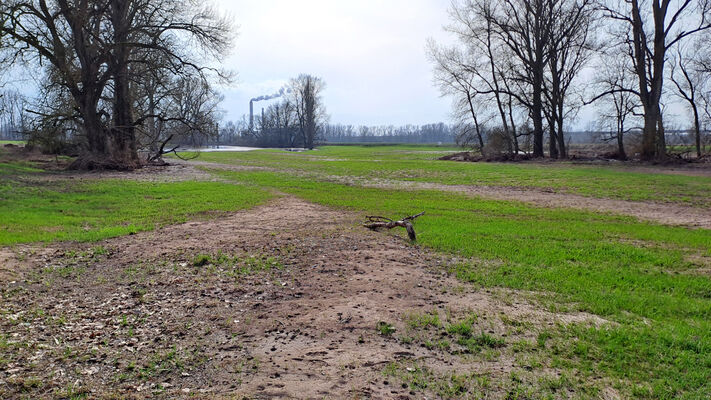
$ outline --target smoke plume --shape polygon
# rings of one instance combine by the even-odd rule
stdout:
[[[251,99],[250,101],[252,102],[256,102],[269,100],[281,97],[285,94],[290,93],[292,89],[288,88],[282,87],[278,92],[271,95],[265,95]]]

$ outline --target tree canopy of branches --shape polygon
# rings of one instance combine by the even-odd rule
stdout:
[[[602,125],[612,125],[613,129],[608,129],[602,138],[605,142],[614,140],[617,144],[617,158],[625,161],[628,157],[625,145],[625,135],[634,127],[630,126],[630,122],[636,119],[636,110],[640,107],[638,97],[633,92],[635,74],[629,58],[624,57],[620,58],[615,52],[608,54],[604,54],[600,59],[598,68],[600,72],[594,84],[607,95],[601,98],[606,100],[598,109],[598,114]]]
[[[577,108],[568,97],[580,72],[589,60],[594,49],[592,43],[592,27],[595,11],[591,0],[453,0],[450,10],[451,25],[445,28],[457,38],[458,45],[446,48],[430,43],[430,55],[435,65],[435,79],[443,95],[452,95],[455,101],[455,113],[464,131],[474,132],[480,147],[484,147],[483,131],[485,122],[497,120],[509,153],[519,154],[519,137],[530,132],[517,128],[530,122],[533,126],[533,155],[541,158],[544,154],[544,128],[548,126],[551,157],[565,157],[567,152],[564,135],[564,122]]]
[[[72,167],[83,169],[133,169],[143,164],[137,153],[139,145],[137,132],[148,120],[167,122],[182,120],[186,113],[195,119],[194,104],[170,104],[178,108],[178,113],[169,115],[153,104],[141,104],[137,97],[140,90],[150,90],[151,86],[160,85],[165,89],[161,95],[184,98],[176,92],[185,94],[189,85],[204,87],[209,73],[217,71],[208,67],[205,60],[215,59],[227,49],[231,40],[231,28],[229,23],[203,2],[192,0],[5,0],[0,5],[0,36],[5,42],[5,54],[10,54],[9,60],[32,62],[41,65],[49,64],[49,90],[65,93],[81,140],[82,152]],[[150,126],[149,135],[156,134]]]
[[[687,104],[692,116],[692,127],[694,138],[694,144],[697,157],[702,157],[702,115],[704,94],[710,90],[709,85],[709,74],[704,72],[703,64],[693,56],[698,49],[698,45],[704,45],[698,42],[696,48],[687,48],[682,46],[678,46],[674,55],[671,59],[670,79],[676,89],[675,94],[683,101]]]
[[[292,79],[289,85],[291,89],[291,101],[293,105],[299,131],[304,147],[309,149],[313,149],[317,138],[320,131],[328,121],[328,116],[326,113],[322,98],[322,93],[325,88],[325,82],[320,78],[307,74],[301,74],[296,78]]]
[[[666,68],[669,61],[669,51],[689,37],[711,29],[711,0],[624,0],[610,0],[603,3],[603,9],[606,16],[626,27],[622,41],[613,39],[627,50],[627,54],[633,62],[634,70],[638,83],[636,89],[626,89],[638,96],[643,112],[644,124],[641,157],[646,160],[664,160],[667,155],[662,106]]]

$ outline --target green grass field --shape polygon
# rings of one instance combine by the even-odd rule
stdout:
[[[114,180],[101,180],[78,183],[68,180],[59,179],[45,182],[13,180],[4,180],[0,186],[0,246],[31,242],[45,242],[57,240],[92,241],[153,229],[160,226],[183,222],[189,219],[209,217],[221,213],[252,207],[269,199],[271,195],[265,191],[232,184],[208,182],[191,182],[157,183]],[[0,164],[0,177],[25,173],[37,173],[36,169],[24,165]]]
[[[346,147],[328,146],[313,152],[293,153],[275,150],[235,153],[202,153],[199,160],[218,163],[246,165],[316,175],[352,176],[360,178],[426,182],[450,185],[473,185],[544,189],[562,193],[569,193],[592,197],[628,200],[670,202],[700,207],[711,207],[711,177],[689,176],[627,171],[611,166],[576,165],[571,163],[531,164],[441,162],[437,157],[458,149],[450,148],[419,146],[400,146],[380,147],[350,146]]]
[[[711,255],[711,231],[641,222],[633,218],[578,210],[541,208],[520,202],[485,200],[438,190],[403,191],[379,189],[328,182],[328,175],[457,184],[550,188],[560,192],[619,199],[665,201],[703,207],[711,205],[711,178],[631,172],[616,169],[562,164],[550,165],[436,162],[435,157],[453,149],[413,146],[365,147],[327,147],[314,152],[290,153],[275,150],[240,153],[205,153],[197,160],[226,164],[265,167],[258,171],[232,171],[218,166],[201,166],[223,182],[150,183],[110,180],[74,184],[60,179],[37,186],[22,177],[40,173],[30,165],[0,164],[0,175],[7,177],[0,186],[0,245],[51,240],[93,240],[201,217],[210,211],[230,211],[262,203],[274,190],[331,207],[362,213],[401,216],[427,211],[416,223],[419,245],[466,260],[451,267],[451,273],[467,284],[488,288],[497,287],[522,291],[540,306],[555,312],[581,311],[597,315],[610,322],[597,326],[581,322],[546,327],[538,335],[538,344],[527,350],[537,355],[543,365],[578,377],[587,382],[610,381],[625,397],[659,399],[711,399],[711,277],[708,272]],[[580,396],[600,396],[594,387]]]

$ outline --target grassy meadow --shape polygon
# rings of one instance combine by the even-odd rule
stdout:
[[[650,201],[671,202],[700,207],[711,207],[711,178],[704,177],[641,172],[632,172],[621,167],[580,165],[571,163],[557,163],[541,164],[480,163],[440,162],[436,157],[459,150],[451,147],[416,146],[332,146],[305,153],[297,153],[274,150],[235,153],[225,152],[201,153],[199,161],[286,170],[316,177],[327,175],[402,181],[429,182],[450,185],[466,185],[499,186],[540,189],[561,193],[567,193],[599,198],[608,198],[637,201]]]
[[[419,245],[461,260],[448,270],[464,284],[482,288],[504,288],[522,292],[538,306],[554,312],[587,312],[608,321],[602,324],[572,323],[537,328],[538,341],[517,344],[517,364],[527,369],[548,368],[579,378],[564,384],[581,398],[602,397],[602,387],[610,384],[626,397],[657,399],[711,399],[711,231],[641,222],[631,217],[569,209],[544,208],[517,201],[494,201],[438,190],[399,190],[362,187],[359,182],[385,180],[427,182],[445,185],[476,185],[542,189],[597,198],[675,203],[695,207],[711,207],[711,178],[705,177],[628,171],[614,166],[597,167],[567,163],[537,164],[463,163],[439,161],[435,158],[457,149],[425,146],[335,146],[298,154],[276,150],[200,154],[198,167],[211,174],[216,181],[159,183],[111,179],[83,180],[77,183],[56,172],[54,179],[40,179],[47,174],[27,163],[0,163],[0,245],[61,240],[91,241],[255,206],[274,196],[291,195],[326,206],[367,214],[403,216],[425,211],[426,215],[415,222]],[[353,177],[353,183],[334,182],[332,177]],[[523,393],[521,399],[546,397],[538,393]],[[233,166],[255,168],[237,170]]]

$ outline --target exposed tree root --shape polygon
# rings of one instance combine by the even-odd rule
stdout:
[[[82,155],[69,165],[68,170],[83,170],[87,171],[100,170],[108,170],[129,171],[138,169],[144,166],[140,160],[132,160],[122,159],[120,160],[108,157],[102,157],[94,155]]]

